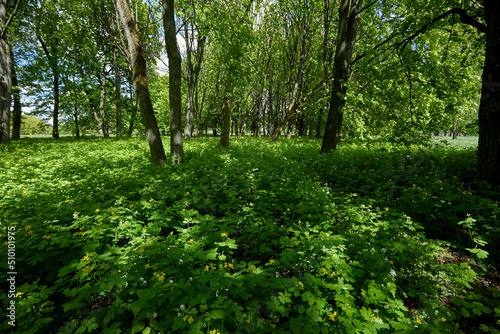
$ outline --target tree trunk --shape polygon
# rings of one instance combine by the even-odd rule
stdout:
[[[358,30],[360,19],[360,12],[362,8],[363,0],[342,0],[339,9],[339,25],[336,50],[334,60],[333,81],[330,106],[322,144],[321,153],[325,153],[335,149],[340,141],[341,130],[343,117],[343,108],[346,102],[345,98],[346,90],[346,86],[349,79],[351,60]]]
[[[166,157],[149,93],[147,77],[147,69],[146,62],[135,25],[128,4],[126,0],[116,0],[116,7],[122,21],[126,38],[128,43],[129,53],[133,75],[133,82],[143,122],[145,126],[146,136],[150,149],[152,160],[156,165],[164,165]]]
[[[137,104],[132,107],[132,112],[130,120],[129,125],[127,136],[130,138],[132,136],[133,132],[135,118],[137,114]]]
[[[100,94],[100,100],[99,109],[102,120],[101,128],[102,130],[103,135],[105,139],[109,139],[109,130],[107,118],[105,111],[105,96],[106,88],[105,90],[106,80],[106,73],[105,68],[104,66],[102,73],[101,87]]]
[[[12,65],[11,50],[7,38],[7,31],[6,33],[8,19],[7,16],[7,12],[10,2],[6,0],[0,0],[0,26],[1,30],[0,41],[0,127],[0,144],[6,144],[10,142],[10,111],[11,101],[12,79],[12,73],[11,75]]]
[[[10,142],[10,117],[11,95],[12,83],[11,68],[12,70],[11,61],[11,56],[10,47],[6,39],[2,38],[0,41],[0,107],[1,119],[0,144],[6,144]],[[1,19],[3,22],[6,12],[6,5],[3,0],[0,3],[0,11]]]
[[[220,141],[220,145],[225,148],[229,146],[230,121],[230,108],[229,97],[225,95],[223,103],[222,128]]]
[[[15,70],[15,60],[13,55],[11,52],[12,58],[12,86],[13,108],[13,119],[12,140],[16,140],[20,139],[20,130],[22,119],[22,109],[20,95],[20,90],[18,86],[17,74]]]
[[[452,131],[453,135],[452,139],[455,140],[457,139],[457,125],[458,121],[456,118],[453,122]]]
[[[59,73],[57,65],[56,64],[54,68],[53,66],[54,86],[54,97],[53,118],[53,122],[52,137],[55,139],[59,139],[59,133],[58,129],[59,121]]]
[[[115,77],[115,97],[116,119],[116,133],[119,137],[122,131],[122,116],[121,93],[121,73],[118,65],[116,53],[116,48],[113,48],[113,65]]]
[[[320,138],[321,134],[321,126],[324,110],[323,106],[320,110],[318,120],[316,131],[316,138]]]
[[[200,72],[206,38],[198,35],[197,42],[197,46],[195,58],[195,63],[192,62],[192,49],[193,45],[192,36],[189,32],[190,28],[188,22],[184,22],[184,29],[186,48],[186,80],[188,91],[187,90],[186,111],[186,120],[184,132],[184,137],[189,140],[192,136],[193,128],[192,123],[195,106],[195,95],[198,82],[199,72]]]
[[[75,103],[74,107],[74,111],[73,115],[75,124],[75,134],[76,138],[80,138],[79,124],[78,121],[78,113],[77,104]]]
[[[482,91],[479,112],[479,132],[478,155],[478,176],[479,180],[487,182],[494,186],[500,185],[500,23],[500,2],[497,0],[484,0],[484,5],[485,19],[487,27],[485,60],[482,77]]]
[[[37,36],[41,44],[50,66],[53,74],[53,87],[54,95],[53,118],[53,123],[52,136],[55,140],[59,138],[58,124],[59,116],[59,75],[58,62],[56,57],[57,49],[53,43],[51,46],[52,54],[48,49],[44,41],[41,36]]]
[[[170,137],[171,159],[173,164],[184,162],[183,140],[182,136],[181,85],[181,78],[182,74],[181,63],[181,58],[176,38],[176,32],[174,11],[174,0],[162,0],[162,14],[165,38],[166,49],[169,60],[169,88],[170,110]]]

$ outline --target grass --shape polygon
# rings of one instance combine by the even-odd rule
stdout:
[[[146,141],[135,139],[46,139],[32,138],[0,146],[0,232],[5,240],[0,249],[0,256],[7,260],[9,247],[15,246],[15,294],[3,293],[0,300],[5,311],[14,299],[16,332],[23,333],[390,333],[402,332],[471,333],[499,332],[500,294],[493,264],[498,263],[499,192],[474,181],[475,149],[461,146],[405,147],[378,141],[344,142],[335,153],[319,155],[320,142],[310,138],[281,139],[272,144],[268,138],[232,138],[229,149],[219,148],[217,138],[200,138],[185,142],[186,164],[157,168],[150,163]],[[4,317],[0,329],[4,333],[13,328]],[[0,272],[0,282],[7,282],[7,268]]]

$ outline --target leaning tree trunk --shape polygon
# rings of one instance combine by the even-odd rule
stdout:
[[[500,185],[500,23],[500,2],[497,0],[484,0],[485,19],[487,24],[485,60],[482,77],[482,92],[479,110],[479,132],[478,155],[478,176],[479,180],[485,181],[495,186]]]
[[[182,105],[181,96],[181,79],[182,75],[181,58],[176,38],[174,0],[162,0],[162,13],[166,48],[169,61],[169,88],[170,110],[170,137],[171,159],[173,164],[184,163],[184,157],[182,131],[182,113],[181,109]]]
[[[147,77],[147,68],[146,61],[137,31],[128,4],[126,0],[116,0],[116,7],[122,21],[126,38],[128,44],[131,66],[133,74],[133,81],[137,99],[141,113],[146,132],[146,138],[148,142],[153,162],[157,165],[164,165],[166,157],[157,123],[149,93]]]
[[[360,12],[362,8],[363,0],[342,0],[339,9],[339,24],[336,51],[334,60],[333,79],[330,106],[322,144],[321,153],[325,153],[335,149],[340,141],[340,137],[343,118],[343,108],[346,102],[345,98],[346,90],[346,86],[349,79],[351,60],[358,30],[360,19]]]
[[[230,108],[229,97],[225,95],[223,103],[222,128],[220,141],[220,145],[225,148],[229,146],[230,123]]]

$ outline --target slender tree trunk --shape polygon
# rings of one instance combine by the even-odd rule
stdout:
[[[457,125],[458,121],[456,118],[453,122],[453,126],[452,129],[453,135],[452,139],[455,140],[457,139]]]
[[[225,95],[223,103],[222,128],[220,141],[220,145],[225,148],[229,146],[230,123],[230,106],[229,97]]]
[[[485,19],[487,27],[485,60],[482,77],[482,92],[479,110],[479,132],[478,155],[478,176],[479,180],[487,182],[494,186],[500,185],[500,23],[500,2],[497,0],[484,0]]]
[[[53,122],[52,137],[55,139],[59,139],[59,130],[58,132],[59,124],[59,73],[57,65],[56,64],[54,68],[53,66],[54,86],[54,97],[53,118]]]
[[[317,126],[316,131],[316,138],[320,138],[321,134],[321,126],[324,110],[323,106],[320,110],[318,118]]]
[[[134,127],[134,123],[137,113],[137,104],[136,104],[132,106],[132,111],[131,118],[129,124],[127,135],[130,138],[132,136]]]
[[[80,133],[78,119],[78,112],[77,105],[75,102],[74,107],[74,111],[73,115],[75,124],[75,134],[76,138],[80,138]]]
[[[184,162],[184,157],[182,131],[182,113],[181,108],[182,104],[181,97],[181,78],[182,74],[181,63],[181,58],[176,38],[174,0],[162,0],[162,13],[166,48],[169,60],[169,88],[170,110],[170,137],[171,159],[173,164]]]
[[[195,96],[198,79],[202,61],[205,43],[205,37],[198,36],[197,41],[197,46],[194,65],[192,59],[193,47],[192,34],[189,33],[190,27],[188,22],[184,22],[184,29],[186,48],[187,55],[186,56],[186,81],[188,90],[186,104],[186,121],[184,131],[184,137],[189,140],[192,136],[193,127],[192,125],[193,115],[195,112]],[[194,25],[190,26],[194,28]]]
[[[118,65],[116,53],[116,48],[113,48],[113,66],[115,77],[115,97],[116,119],[116,133],[119,137],[122,131],[122,116],[121,93],[121,73]]]
[[[107,75],[106,74],[105,68],[103,68],[102,75],[101,85],[100,96],[100,101],[99,108],[100,114],[102,119],[101,128],[104,138],[109,139],[109,130],[107,118],[105,110],[105,97],[106,87],[105,89]]]
[[[122,21],[126,38],[128,43],[129,53],[133,75],[133,82],[143,122],[145,126],[146,136],[150,149],[152,160],[156,165],[165,165],[166,157],[157,123],[149,93],[147,77],[147,66],[143,51],[137,31],[136,27],[131,15],[130,9],[126,0],[116,0],[116,7]]]
[[[20,131],[22,119],[22,109],[20,95],[20,90],[18,86],[17,74],[15,70],[15,59],[12,53],[12,86],[13,108],[13,123],[12,136],[12,140],[16,140],[20,139]]]
[[[339,11],[339,24],[336,51],[335,53],[333,75],[333,85],[332,89],[330,107],[322,143],[321,153],[325,153],[335,149],[340,141],[341,130],[343,118],[343,108],[346,102],[345,97],[350,71],[351,60],[358,30],[360,19],[360,12],[362,8],[363,0],[341,0]]]
[[[59,75],[58,62],[56,57],[57,53],[57,47],[52,43],[51,48],[52,54],[48,49],[44,41],[41,36],[37,36],[41,44],[50,66],[53,74],[53,87],[54,95],[53,118],[53,123],[52,136],[55,140],[59,138],[58,124],[59,126]]]

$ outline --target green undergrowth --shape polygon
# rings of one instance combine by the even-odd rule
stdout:
[[[0,215],[2,240],[7,240],[7,229],[15,226],[16,278],[16,333],[434,333],[499,333],[500,293],[492,264],[498,263],[500,226],[499,191],[474,181],[475,151],[470,148],[454,148],[445,143],[429,148],[370,141],[343,143],[335,153],[319,155],[320,140],[307,138],[281,139],[273,143],[267,138],[232,138],[229,149],[221,149],[216,138],[202,138],[185,141],[186,164],[161,168],[151,165],[147,143],[138,139],[108,140],[99,139],[61,140],[25,139],[0,148]],[[7,241],[0,246],[3,267],[0,276],[3,291],[7,291]],[[14,329],[4,316],[0,328],[5,333]],[[11,300],[2,292],[1,305],[5,311]]]

